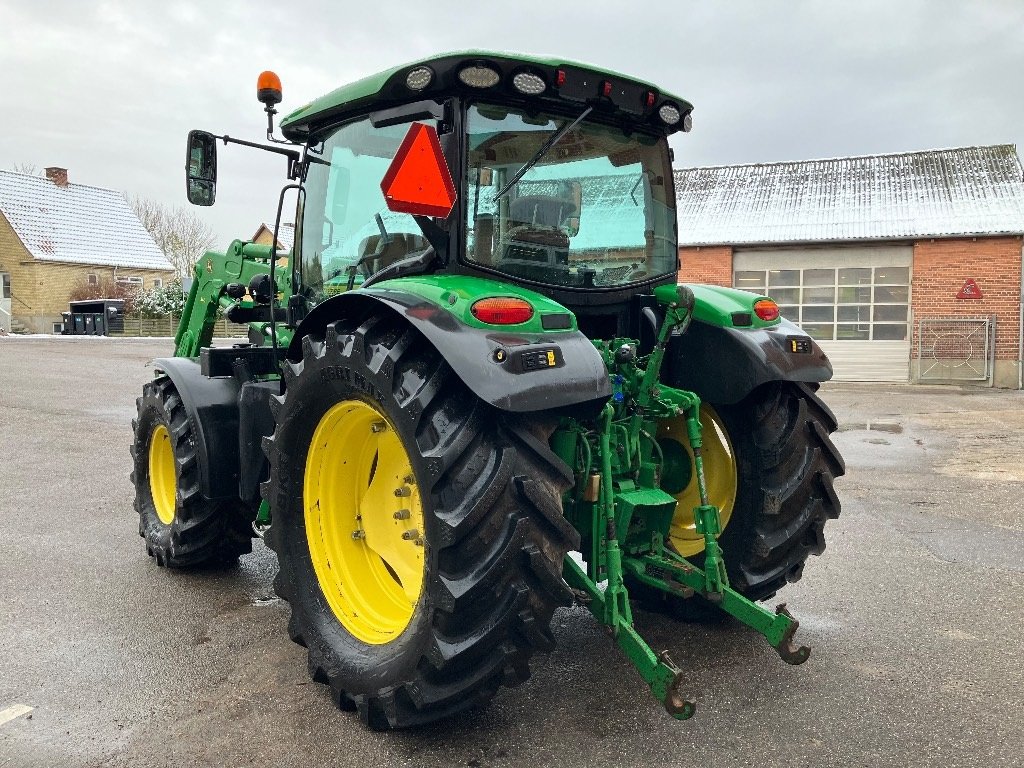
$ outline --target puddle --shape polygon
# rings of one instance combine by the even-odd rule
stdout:
[[[885,421],[870,421],[866,422],[855,422],[843,423],[838,426],[837,431],[841,432],[850,431],[875,431],[890,434],[901,434],[903,431],[903,425],[897,422]]]

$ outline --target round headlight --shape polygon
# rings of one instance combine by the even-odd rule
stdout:
[[[513,85],[517,91],[526,95],[538,95],[542,93],[546,90],[546,84],[542,77],[535,74],[527,72],[520,72],[513,77]]]
[[[430,84],[433,78],[433,73],[431,69],[427,67],[417,67],[408,73],[406,79],[406,86],[412,90],[417,91],[423,90]]]
[[[683,116],[682,130],[685,132],[689,132],[692,128],[692,115],[689,111]]]
[[[673,125],[680,121],[681,115],[680,111],[674,104],[666,103],[661,106],[658,112],[659,116],[664,123],[668,125]]]
[[[458,73],[458,77],[465,85],[476,88],[488,88],[497,84],[500,80],[500,76],[498,72],[491,68],[483,65],[470,65],[461,69]]]

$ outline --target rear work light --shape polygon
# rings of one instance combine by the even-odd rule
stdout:
[[[543,78],[535,74],[528,72],[520,72],[513,77],[513,85],[517,91],[526,95],[538,95],[543,93],[546,89],[546,84]]]
[[[764,321],[772,321],[778,319],[780,315],[779,308],[775,301],[768,299],[762,299],[754,303],[753,308],[757,317]]]
[[[471,312],[476,319],[484,323],[495,325],[510,325],[523,323],[529,320],[534,314],[534,310],[531,304],[521,298],[509,297],[491,297],[478,300],[471,307]]]
[[[433,73],[431,69],[427,67],[417,67],[409,72],[406,77],[406,84],[409,89],[416,91],[422,90],[430,84],[433,78]]]
[[[468,86],[476,88],[488,88],[492,87],[498,83],[500,79],[499,73],[490,67],[483,65],[476,64],[463,67],[458,73],[459,80]]]
[[[681,115],[680,111],[674,104],[666,103],[661,106],[658,112],[659,116],[664,123],[668,125],[674,125],[679,122]]]

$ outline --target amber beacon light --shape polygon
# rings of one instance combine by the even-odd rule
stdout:
[[[257,80],[257,97],[259,101],[269,107],[277,104],[282,101],[282,87],[280,78],[275,72],[267,70],[260,73]]]

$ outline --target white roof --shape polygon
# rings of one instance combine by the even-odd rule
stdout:
[[[0,210],[32,256],[39,261],[63,262],[172,271],[173,267],[133,211],[122,193],[113,190],[73,183],[60,187],[47,178],[0,170]]]
[[[294,243],[295,229],[294,223],[286,223],[282,222],[278,234],[278,242],[279,248],[287,251],[292,249]],[[273,223],[262,222],[256,234],[257,236],[261,230],[266,230],[272,238],[274,227]]]
[[[782,163],[682,169],[675,172],[680,245],[795,243],[1010,234],[1024,234],[1024,172],[1013,144]]]

